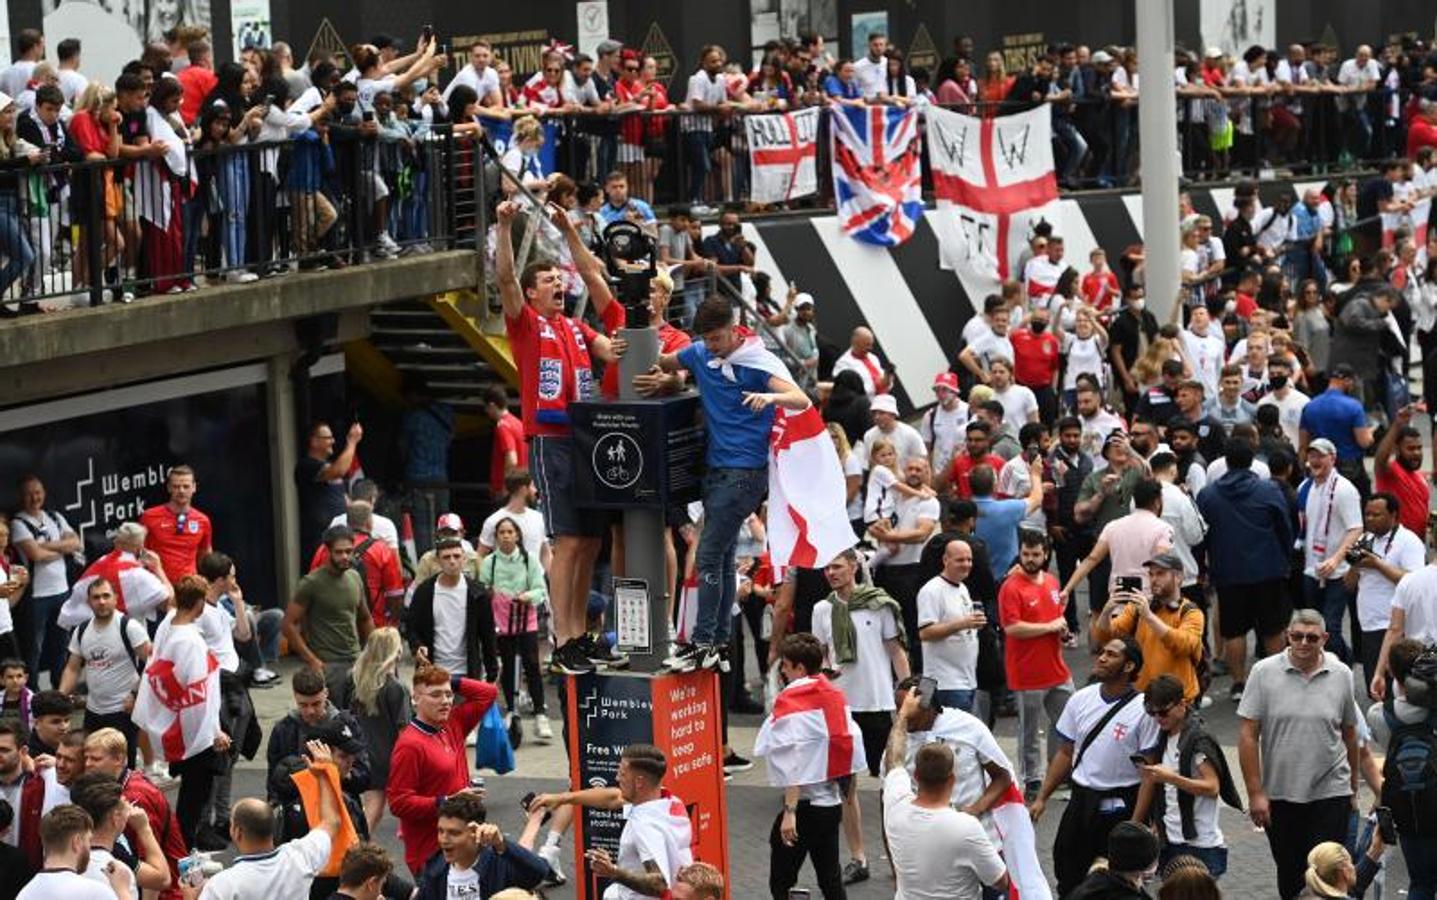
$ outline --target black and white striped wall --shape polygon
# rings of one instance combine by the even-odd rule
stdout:
[[[948,368],[959,348],[961,329],[990,289],[982,282],[939,267],[937,237],[929,221],[930,207],[911,240],[899,248],[877,248],[843,236],[833,214],[757,219],[744,223],[745,236],[756,245],[757,267],[772,276],[775,296],[781,297],[790,280],[815,297],[819,331],[824,340],[845,348],[852,329],[865,324],[874,332],[880,354],[894,364],[898,378],[897,398],[905,414],[933,402],[930,385],[935,374]],[[1100,245],[1113,263],[1124,248],[1142,240],[1141,193],[1136,192],[1103,193],[1062,200],[1054,231],[1065,240],[1065,261],[1082,273],[1087,272],[1089,251]],[[1221,223],[1220,211],[1231,206],[1233,187],[1188,188],[1195,209]],[[1280,194],[1298,196],[1309,187],[1323,187],[1324,181],[1271,181],[1260,184],[1260,194],[1268,205]]]

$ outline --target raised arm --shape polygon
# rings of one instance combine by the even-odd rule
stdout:
[[[499,203],[496,212],[498,233],[496,243],[496,279],[505,316],[511,319],[517,319],[523,312],[524,300],[515,266],[512,238],[512,225],[520,210],[519,205],[512,200]]]

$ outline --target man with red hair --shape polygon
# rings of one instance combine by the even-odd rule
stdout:
[[[398,736],[391,757],[387,796],[390,810],[399,821],[407,866],[416,876],[438,847],[437,836],[438,810],[446,798],[466,790],[469,785],[469,769],[465,749],[465,738],[479,723],[498,695],[495,685],[462,677],[452,677],[446,669],[429,663],[428,649],[420,646],[415,653],[417,666],[413,679],[414,717]]]

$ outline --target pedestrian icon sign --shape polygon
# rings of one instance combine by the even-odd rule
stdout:
[[[636,439],[622,432],[612,431],[601,435],[594,445],[593,456],[594,471],[600,483],[613,490],[624,490],[635,484],[643,473],[643,453]]]

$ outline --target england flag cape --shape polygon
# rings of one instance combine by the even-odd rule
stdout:
[[[844,694],[823,675],[796,679],[777,695],[772,712],[762,725],[753,750],[754,756],[766,758],[770,785],[780,787],[818,784],[865,770],[867,762],[861,733],[851,714]]]
[[[91,583],[102,577],[109,581],[115,592],[118,611],[136,619],[148,619],[168,601],[169,594],[162,582],[127,551],[116,549],[91,563],[76,582],[56,618],[61,628],[73,628],[91,619],[93,614],[88,604],[88,592]]]
[[[821,568],[856,541],[846,517],[846,488],[842,465],[819,412],[811,406],[801,412],[776,408],[770,443],[767,543],[772,564],[777,572],[791,566]],[[733,366],[754,368],[793,384],[794,380],[785,365],[753,336],[727,357],[710,359],[709,364],[734,381]]]
[[[148,733],[154,746],[160,748],[167,762],[179,762],[194,756],[211,747],[220,731],[219,717],[221,705],[219,665],[217,658],[208,648],[196,624],[173,626],[162,642],[158,642],[142,676],[132,715],[133,721]]]
[[[907,762],[911,766],[918,750],[925,744],[941,742],[953,747],[962,746],[972,747],[980,758],[996,763],[1007,770],[1013,779],[1008,789],[989,810],[985,828],[991,836],[995,831],[999,839],[998,845],[1011,879],[1009,900],[1052,900],[1052,893],[1039,861],[1035,831],[1018,785],[1017,772],[987,727],[974,717],[960,711],[948,711],[938,717],[933,731],[910,733]]]
[[[663,844],[664,852],[655,861],[663,871],[666,882],[672,885],[679,870],[693,862],[696,839],[688,812],[682,800],[663,789],[660,798],[650,801],[625,807],[625,829],[634,829],[644,847],[652,847],[654,838]]]

